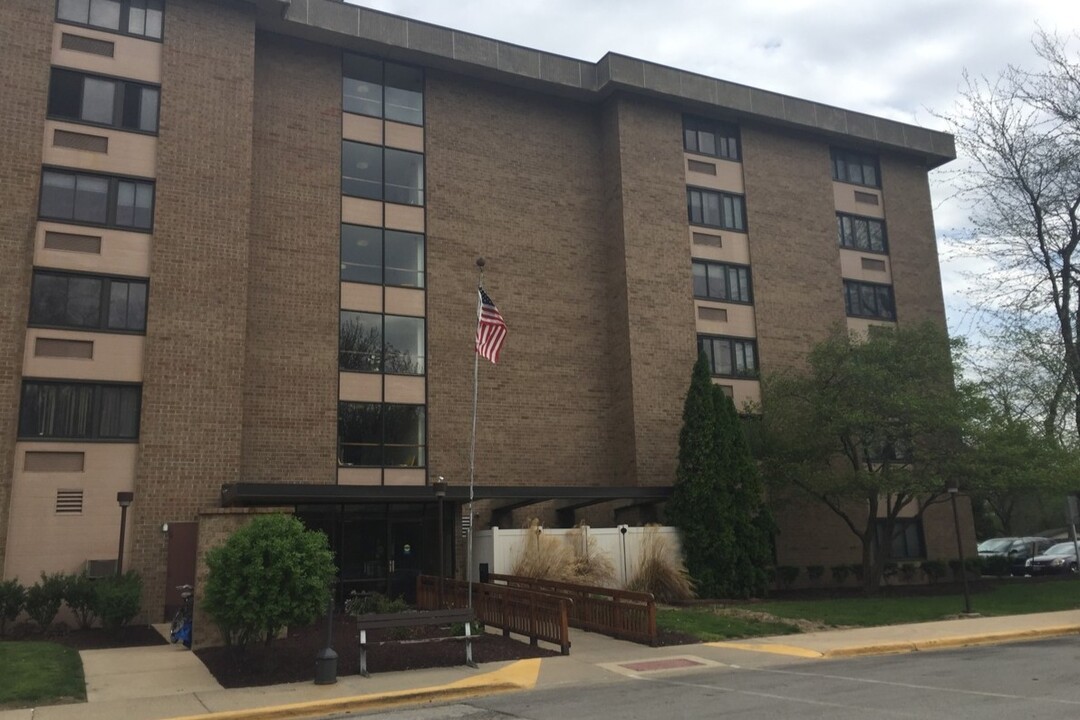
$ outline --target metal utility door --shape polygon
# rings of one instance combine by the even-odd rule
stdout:
[[[178,587],[185,584],[195,586],[198,522],[178,522],[168,524],[168,531],[165,604],[164,617],[166,621],[171,620],[183,603]]]
[[[389,557],[389,596],[393,598],[400,596],[410,603],[415,603],[416,581],[421,569],[421,547],[423,524],[418,521],[391,521],[388,525],[389,543],[391,550]]]

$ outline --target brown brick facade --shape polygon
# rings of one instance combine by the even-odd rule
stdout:
[[[254,52],[254,8],[242,2],[209,3],[198,0],[170,0],[166,5],[154,236],[152,247],[139,463],[132,516],[134,536],[131,564],[145,580],[144,607],[151,621],[159,619],[165,575],[165,539],[160,526],[167,521],[193,521],[200,509],[217,504],[222,483],[235,481],[240,470],[246,325],[248,243],[251,200],[252,124]]]
[[[247,275],[247,329],[244,377],[244,418],[240,477],[251,482],[335,483],[336,479],[336,448],[341,108],[340,51],[276,35],[259,34],[256,43],[251,231]]]
[[[41,167],[41,143],[48,91],[50,38],[53,16],[53,5],[35,0],[12,0],[3,7],[4,18],[0,25],[0,83],[5,99],[0,105],[0,206],[0,360],[0,433],[0,579],[3,575],[16,434],[31,271],[34,227],[36,219]]]

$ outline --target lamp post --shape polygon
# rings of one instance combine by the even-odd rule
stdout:
[[[959,492],[959,486],[957,480],[949,479],[947,487],[951,501],[960,567],[964,599],[965,614],[972,614],[970,595],[967,578],[967,572],[963,549],[962,536],[960,528],[958,511],[956,498]]]
[[[127,509],[133,503],[134,493],[129,491],[121,491],[117,493],[117,501],[121,509],[118,556],[116,570],[116,576],[120,577],[122,573],[123,560],[125,540],[126,520]]]
[[[445,566],[444,547],[444,502],[447,488],[447,484],[443,476],[438,476],[437,480],[433,485],[435,496],[437,501],[438,567],[437,597],[438,609],[444,609],[444,591],[443,582]]]

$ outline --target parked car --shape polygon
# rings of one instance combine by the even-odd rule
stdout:
[[[1028,574],[1028,561],[1035,556],[1045,553],[1050,547],[1054,545],[1054,541],[1046,538],[1034,536],[1014,537],[996,538],[985,541],[978,546],[979,557],[984,560],[988,560],[992,558],[1004,558],[1008,560],[1010,574],[1018,576]]]
[[[1034,576],[1039,575],[1072,573],[1076,573],[1078,568],[1078,559],[1074,545],[1071,541],[1054,545],[1043,554],[1038,555],[1028,560],[1026,567],[1028,573]]]
[[[986,540],[978,544],[977,549],[980,556],[1005,555],[1010,545],[1019,538],[1013,537],[1003,537],[999,538],[994,538]]]

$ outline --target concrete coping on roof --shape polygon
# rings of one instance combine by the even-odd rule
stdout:
[[[601,99],[618,90],[656,97],[680,104],[689,111],[735,118],[749,118],[823,135],[858,146],[866,146],[922,156],[929,167],[936,167],[956,158],[954,138],[950,134],[702,75],[615,53],[607,53],[596,64],[334,0],[260,0],[260,4],[283,8],[281,20],[268,19],[272,29],[361,51],[390,51],[389,56],[428,64],[533,89],[585,99]]]

